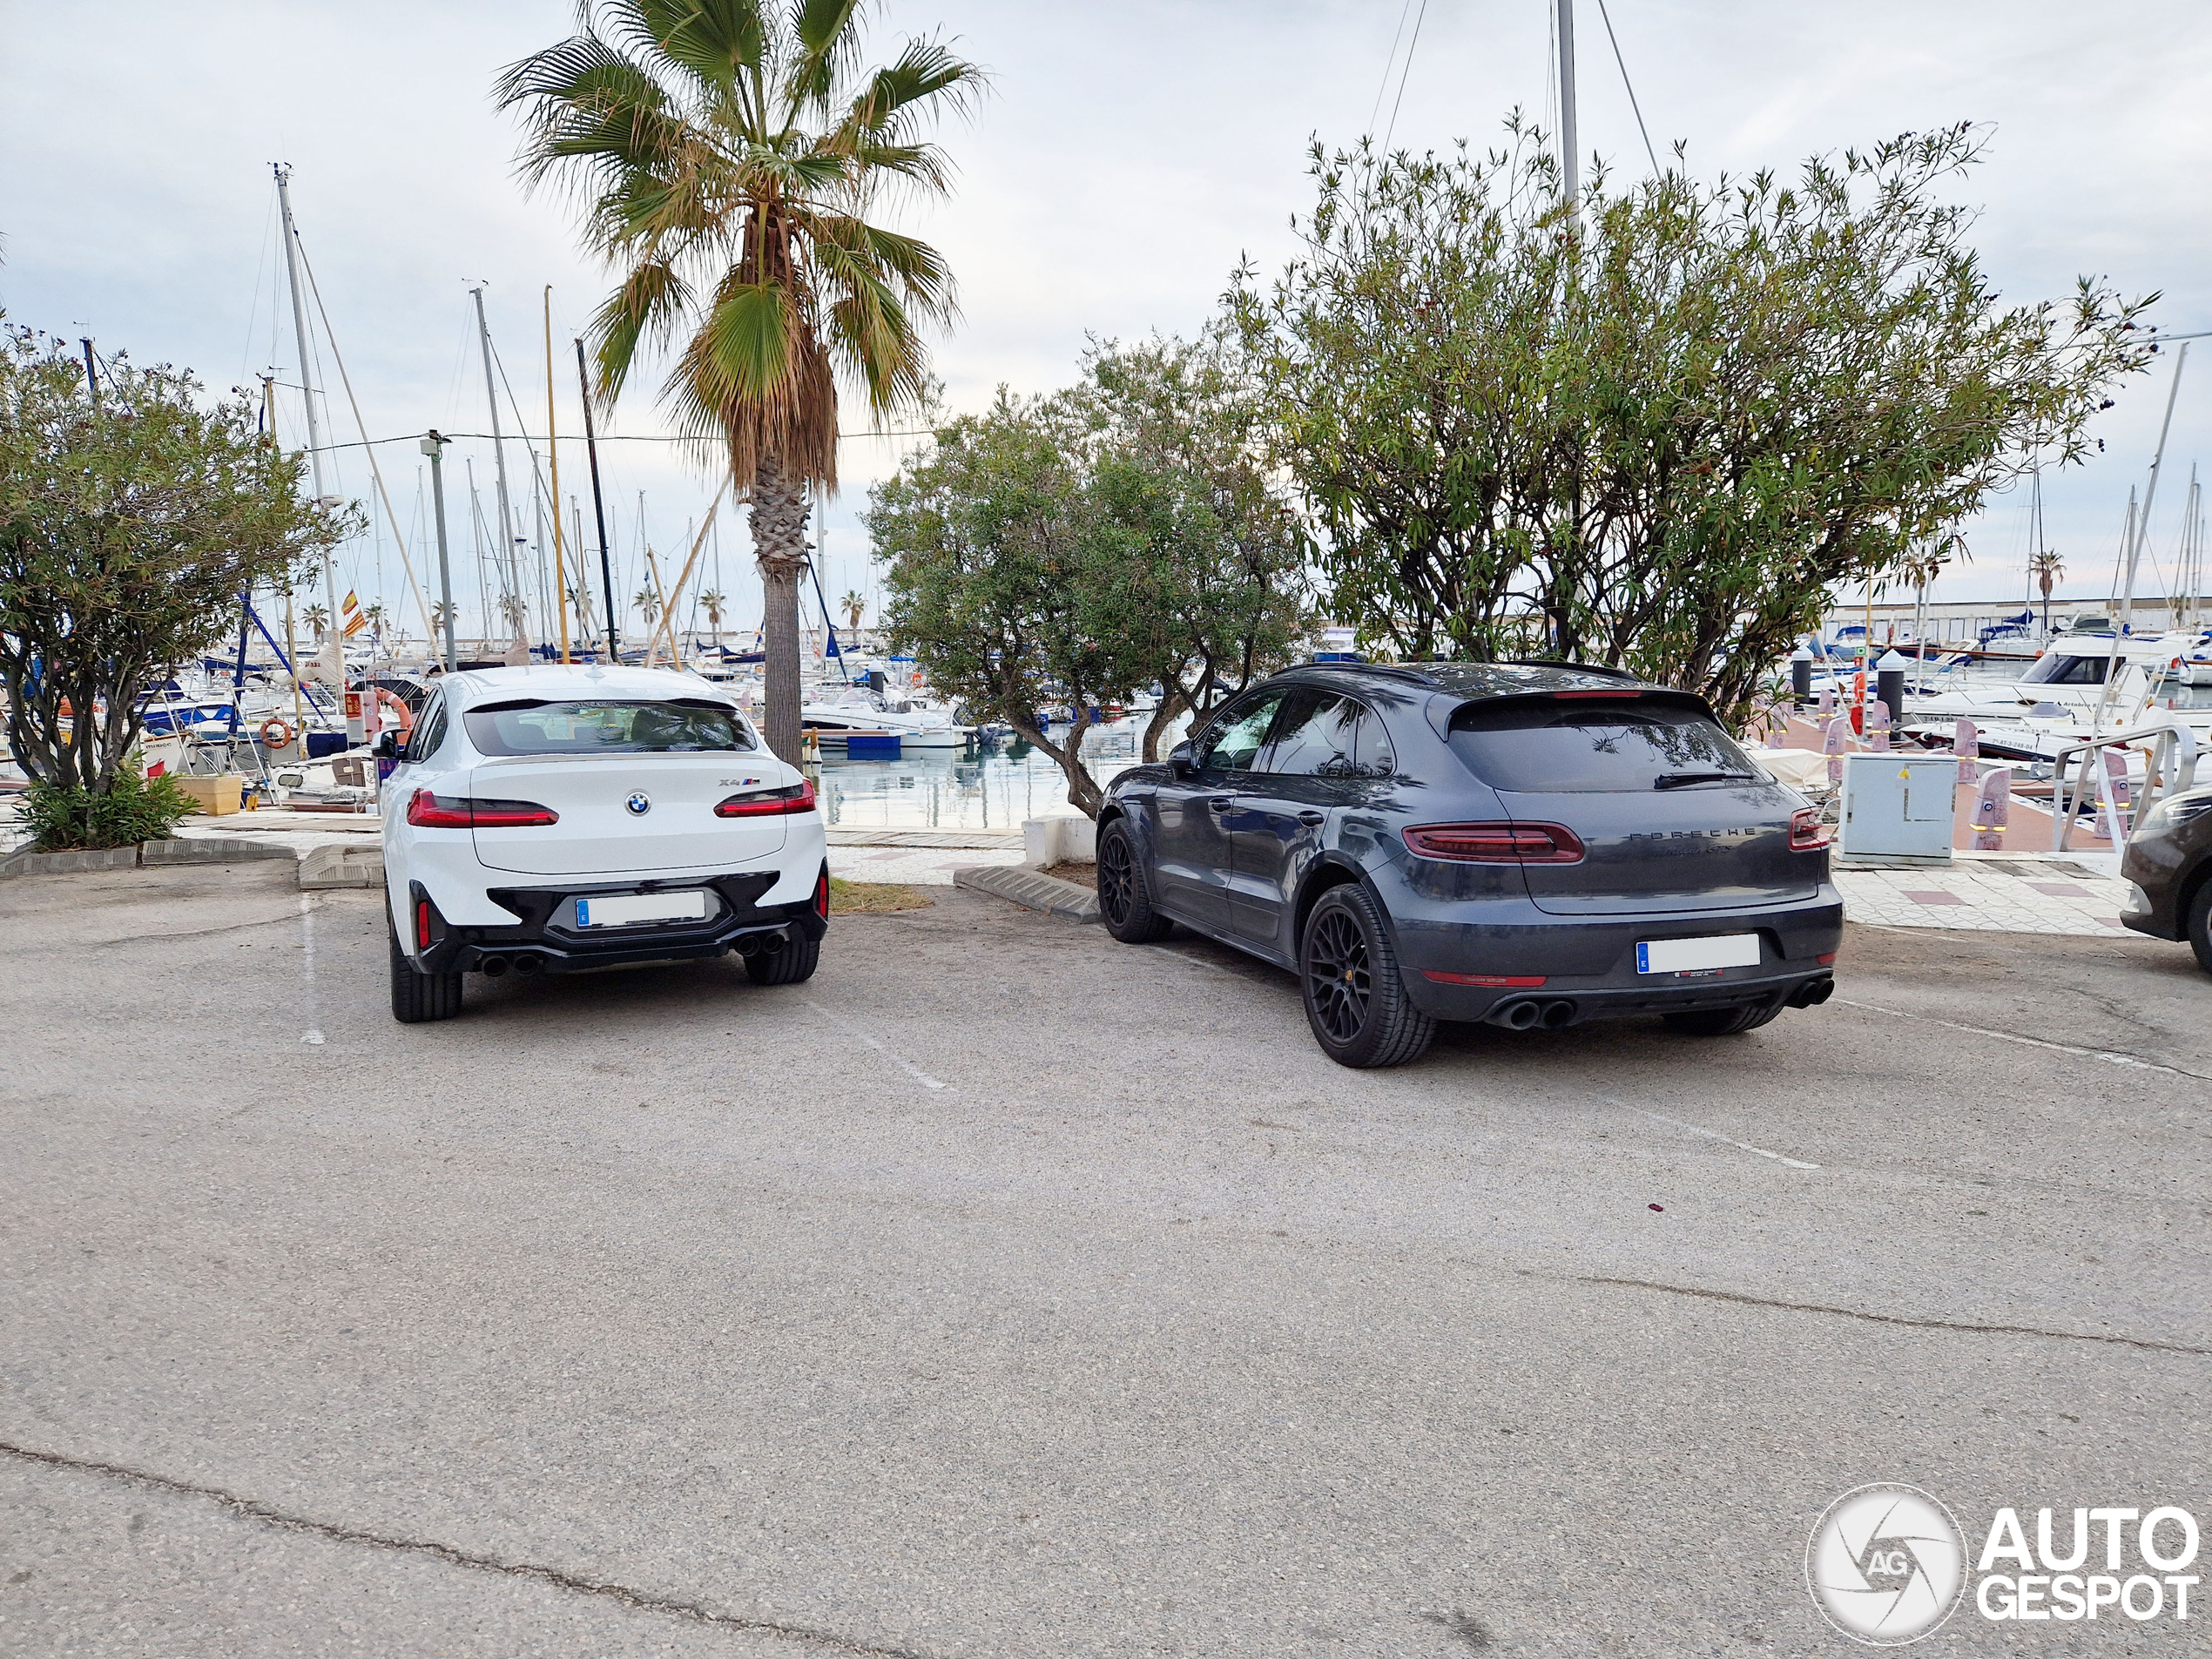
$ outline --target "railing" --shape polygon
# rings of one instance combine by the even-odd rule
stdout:
[[[2159,799],[2195,786],[2199,753],[2195,734],[2178,720],[2114,731],[2060,749],[2054,760],[2053,801],[2053,850],[2068,851],[2071,833],[2085,800],[2100,799],[2108,815],[2114,849],[2118,850],[2132,828]],[[2147,747],[2148,751],[2143,787],[2139,797],[2122,807],[2114,797],[2104,757],[2107,750]]]

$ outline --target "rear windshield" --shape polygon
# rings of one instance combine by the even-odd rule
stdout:
[[[1692,709],[1657,704],[1517,702],[1470,707],[1454,717],[1448,741],[1464,763],[1483,781],[1501,791],[1533,792],[1648,792],[1661,786],[1688,786],[1701,774],[1739,773],[1764,780],[1744,752],[1708,717]]]
[[[751,751],[757,745],[747,725],[728,705],[700,700],[668,701],[516,702],[486,705],[468,711],[463,717],[470,739],[479,752],[489,756],[680,752]]]

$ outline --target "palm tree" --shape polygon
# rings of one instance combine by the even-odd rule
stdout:
[[[2050,601],[2054,587],[2065,570],[2062,558],[2055,550],[2042,549],[2031,555],[2028,569],[2036,580],[2043,604],[2043,634],[2047,641],[2050,636]]]
[[[709,620],[715,645],[719,648],[719,632],[723,619],[725,597],[718,590],[711,589],[698,595],[698,600]]]
[[[664,393],[684,433],[725,451],[735,486],[749,498],[755,555],[764,587],[768,681],[765,727],[771,747],[788,762],[799,759],[798,581],[806,556],[807,488],[836,488],[839,374],[860,390],[876,421],[923,402],[930,381],[923,326],[952,317],[950,274],[935,249],[867,219],[887,193],[946,194],[950,180],[943,152],[920,135],[934,112],[965,109],[982,83],[980,71],[933,40],[911,38],[887,67],[860,68],[860,0],[795,0],[788,8],[756,0],[585,0],[581,32],[509,68],[496,87],[502,108],[523,107],[529,125],[520,162],[530,186],[558,179],[583,199],[583,238],[624,279],[594,317],[599,397],[611,403],[645,346],[662,347],[686,330]]]
[[[860,591],[847,590],[839,603],[839,608],[846,614],[849,629],[856,631],[860,627],[866,600]]]
[[[301,613],[301,617],[313,630],[318,644],[323,639],[329,620],[329,612],[322,604],[316,602],[307,606]]]

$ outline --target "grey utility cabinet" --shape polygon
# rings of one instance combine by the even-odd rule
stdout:
[[[1952,860],[1956,786],[1960,774],[1959,759],[1952,754],[1854,753],[1844,758],[1839,853],[1845,858],[1867,858],[1941,863]]]

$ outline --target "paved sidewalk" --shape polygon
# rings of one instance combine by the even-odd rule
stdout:
[[[2081,856],[2036,858],[1959,854],[1950,866],[1899,868],[1837,868],[1833,876],[1844,898],[1846,918],[1858,922],[1897,927],[2103,937],[2123,931],[2120,918],[2129,885],[2110,873],[2118,860],[2109,853]]]

